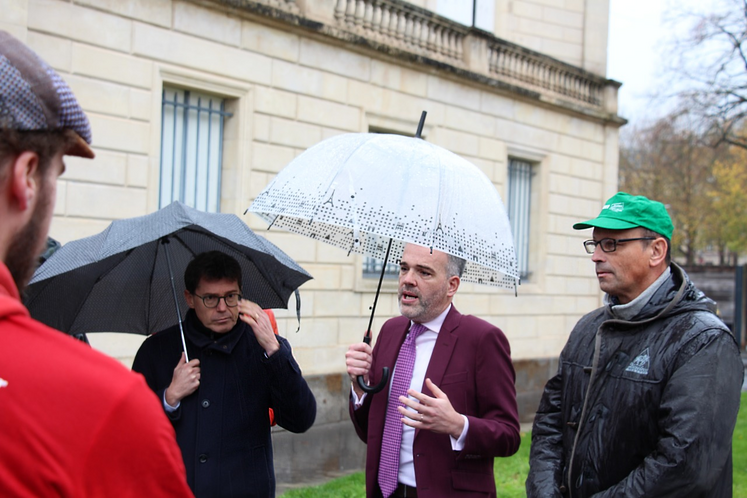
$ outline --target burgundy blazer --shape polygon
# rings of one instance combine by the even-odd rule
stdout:
[[[425,430],[416,430],[413,444],[414,464],[419,498],[454,497],[495,497],[496,493],[493,469],[493,457],[510,456],[518,450],[520,442],[515,386],[515,375],[510,355],[509,343],[500,329],[477,317],[461,314],[452,306],[439,333],[426,374],[448,397],[456,411],[468,417],[469,426],[464,449],[458,452],[452,450],[449,436]],[[377,394],[367,396],[359,410],[354,410],[351,397],[350,414],[358,436],[367,444],[366,483],[368,497],[382,497],[377,478],[388,394],[386,389]],[[389,320],[384,324],[374,347],[370,382],[372,386],[379,382],[382,367],[393,369],[400,348],[409,329],[409,319],[401,316]],[[423,393],[433,396],[429,389],[424,388]]]

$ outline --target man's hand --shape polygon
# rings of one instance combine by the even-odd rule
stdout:
[[[359,399],[364,393],[357,382],[357,377],[362,374],[367,384],[369,379],[368,375],[371,367],[372,359],[372,349],[370,345],[363,342],[351,345],[346,353],[346,362],[347,372],[351,379],[355,391]]]
[[[275,335],[269,318],[262,308],[255,303],[248,300],[242,299],[239,303],[239,318],[250,326],[259,344],[264,349],[267,356],[271,356],[280,349],[280,345]]]
[[[416,429],[424,429],[439,433],[447,434],[455,439],[459,438],[464,428],[464,419],[452,406],[446,394],[437,387],[430,379],[426,379],[425,385],[436,397],[430,397],[411,389],[406,393],[410,396],[416,398],[416,402],[405,396],[399,396],[399,401],[409,408],[398,406],[398,410],[403,416],[403,423]]]
[[[167,404],[171,406],[175,406],[183,399],[196,391],[200,384],[200,375],[199,360],[196,358],[187,363],[183,351],[180,360],[174,370],[171,383],[165,392],[165,399]]]

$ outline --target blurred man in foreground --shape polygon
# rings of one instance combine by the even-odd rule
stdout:
[[[64,171],[63,155],[93,158],[89,121],[65,82],[28,48],[5,32],[0,31],[0,404],[0,496],[140,497],[147,496],[191,496],[173,430],[142,378],[131,373],[118,362],[65,335],[31,319],[19,296],[32,274],[45,244],[55,202],[57,177]]]

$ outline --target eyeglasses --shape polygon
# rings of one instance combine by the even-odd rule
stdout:
[[[617,248],[618,244],[631,241],[644,240],[655,240],[657,237],[640,237],[636,238],[618,239],[608,238],[604,238],[597,241],[593,240],[587,240],[583,242],[585,249],[588,254],[593,254],[597,245],[601,247],[602,251],[606,253],[614,252]]]
[[[216,308],[219,304],[221,299],[223,299],[227,307],[236,307],[242,298],[241,294],[237,293],[230,293],[224,296],[209,295],[201,296],[194,294],[193,295],[201,299],[206,308]]]

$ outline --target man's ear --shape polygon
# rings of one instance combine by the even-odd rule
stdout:
[[[651,242],[651,251],[650,266],[653,267],[659,266],[666,259],[667,247],[667,243],[665,239],[661,237],[657,237],[654,241]]]
[[[453,297],[456,293],[460,284],[461,279],[457,276],[451,276],[448,281],[448,287],[447,296],[449,297]]]
[[[39,183],[37,176],[39,164],[39,157],[35,152],[25,151],[15,158],[10,168],[9,182],[10,182],[9,188],[12,201],[17,207],[19,211],[26,211],[38,193]]]
[[[185,289],[184,293],[185,299],[189,307],[193,309],[194,307],[194,297],[189,291]]]

